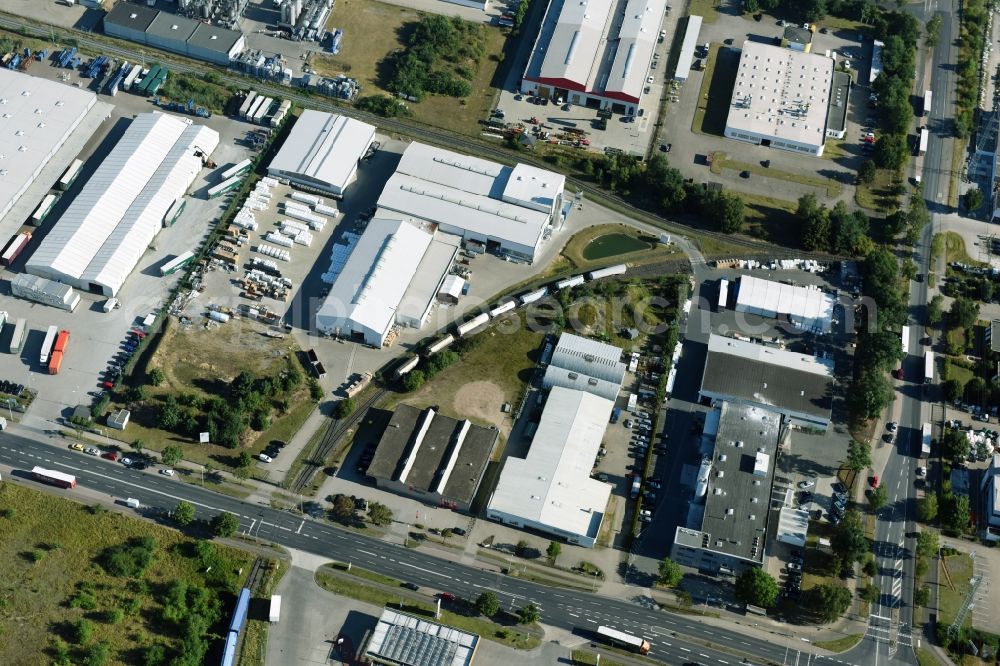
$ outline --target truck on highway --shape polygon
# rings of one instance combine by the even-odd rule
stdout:
[[[932,91],[928,89],[929,90],[925,90],[923,101],[922,112],[922,116],[928,117],[931,109],[932,97]]]
[[[921,448],[919,458],[924,459],[930,457],[932,437],[932,424],[928,422],[927,423],[923,423],[921,431]]]
[[[929,136],[929,132],[925,127],[920,130],[919,138],[918,155],[923,157],[926,153],[928,144]]]
[[[649,642],[642,638],[602,625],[595,632],[597,638],[602,641],[611,645],[644,655],[649,653],[651,647]]]
[[[926,351],[924,357],[924,364],[925,368],[924,379],[924,384],[931,384],[934,380],[934,352],[930,351]]]
[[[37,481],[62,488],[71,489],[76,487],[77,483],[75,476],[37,466],[32,469],[32,477]]]

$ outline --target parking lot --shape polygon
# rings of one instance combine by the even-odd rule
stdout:
[[[8,323],[0,337],[0,348],[7,352],[16,319],[24,317],[29,328],[20,354],[0,353],[0,378],[20,383],[38,391],[38,396],[26,419],[50,420],[67,415],[72,406],[90,402],[89,392],[97,391],[108,363],[124,349],[127,333],[153,312],[157,312],[179,275],[160,277],[159,267],[171,258],[198,247],[223,209],[225,199],[208,200],[198,195],[215,183],[216,173],[205,168],[192,185],[185,209],[173,226],[163,229],[136,267],[119,294],[120,307],[107,313],[101,311],[105,298],[79,291],[81,302],[73,313],[26,300],[7,298],[3,307],[9,314]],[[30,245],[14,264],[14,272],[19,272],[30,254],[116,143],[135,114],[156,110],[149,98],[122,93],[112,98],[101,94],[101,101],[114,104],[112,113],[82,149],[78,157],[86,163],[81,174],[35,233]],[[212,158],[222,167],[241,161],[251,154],[239,141],[248,126],[219,116],[196,120],[220,132],[220,143]],[[58,375],[50,375],[40,362],[40,350],[46,328],[53,325],[70,331],[71,337],[65,360]],[[40,63],[31,70],[31,75],[56,80],[68,71]],[[4,269],[0,289],[5,297],[10,295],[9,282],[14,273]],[[85,86],[91,82],[73,71],[67,83]]]
[[[656,139],[656,143],[671,143],[670,163],[698,181],[718,182],[733,190],[758,195],[766,192],[768,196],[791,201],[809,192],[815,193],[821,201],[831,199],[825,189],[757,173],[749,179],[740,178],[735,170],[716,174],[707,168],[704,156],[717,150],[738,155],[740,161],[755,164],[769,160],[773,170],[824,176],[841,185],[841,193],[836,199],[852,201],[856,171],[867,157],[862,140],[867,119],[874,114],[868,104],[868,79],[872,47],[870,38],[855,30],[829,29],[824,34],[822,22],[813,37],[812,53],[836,52],[839,60],[848,55],[855,74],[855,83],[849,98],[847,134],[842,146],[831,148],[839,142],[827,139],[827,154],[819,158],[728,139],[720,135],[702,133],[701,127],[692,128],[706,73],[705,69],[692,70],[687,80],[677,91],[677,102],[668,105],[664,123]],[[773,43],[783,34],[785,27],[766,15],[760,23],[738,13],[719,12],[717,21],[702,24],[698,44],[710,43],[734,54],[712,69],[714,77],[733,77],[739,58],[739,48],[745,40]],[[724,102],[728,102],[729,88]]]

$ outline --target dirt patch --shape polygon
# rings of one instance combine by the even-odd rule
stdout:
[[[490,381],[474,381],[463,386],[456,394],[453,401],[453,407],[456,413],[465,415],[473,421],[492,423],[500,429],[505,438],[509,435],[511,425],[509,419],[505,417],[501,411],[501,407],[504,402],[504,394],[500,387]]]

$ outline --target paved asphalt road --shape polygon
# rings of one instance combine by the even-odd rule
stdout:
[[[436,591],[441,589],[472,599],[485,589],[496,592],[504,607],[516,609],[533,600],[542,610],[542,622],[569,630],[582,630],[579,635],[589,639],[588,631],[602,624],[645,636],[653,645],[651,656],[667,663],[737,664],[742,663],[769,664],[802,663],[818,657],[803,650],[789,650],[770,641],[699,623],[696,618],[653,610],[649,598],[637,596],[635,600],[612,599],[559,588],[551,588],[440,559],[427,554],[263,506],[254,505],[150,472],[140,472],[108,461],[21,436],[5,434],[0,439],[0,463],[14,468],[14,475],[26,480],[28,471],[36,464],[77,475],[78,484],[119,499],[134,497],[151,510],[172,510],[181,499],[194,503],[198,518],[207,519],[224,510],[240,516],[242,531],[259,538],[340,561],[349,562]],[[72,498],[73,493],[38,484],[38,488]],[[725,645],[726,651],[709,648],[705,644]]]

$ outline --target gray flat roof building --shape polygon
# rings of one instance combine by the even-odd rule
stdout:
[[[222,65],[228,65],[234,57],[245,49],[245,37],[241,32],[218,27],[167,12],[162,12],[140,5],[121,1],[104,17],[104,32],[108,35],[121,38]]]
[[[375,479],[378,487],[419,499],[432,504],[467,511],[477,491],[499,436],[499,431],[493,427],[477,426],[466,420],[458,420],[439,414],[432,408],[422,410],[403,403],[397,407],[380,439],[367,474]]]
[[[402,613],[385,607],[363,653],[372,663],[390,666],[472,666],[480,639],[477,634],[467,632],[422,618]]]
[[[834,387],[833,364],[831,360],[769,347],[713,334],[709,340],[707,357],[700,392],[703,398],[738,402],[755,405],[782,413],[795,425],[826,429],[830,424]]]
[[[691,528],[678,527],[671,555],[678,563],[708,571],[738,574],[744,567],[760,565],[763,561],[765,541],[770,517],[770,500],[781,429],[781,416],[776,412],[750,405],[724,402],[719,407],[718,422],[700,525]]]
[[[849,73],[841,71],[834,71],[827,117],[827,136],[832,138],[841,139],[846,135],[847,119],[847,109],[852,79]]]

